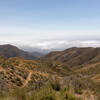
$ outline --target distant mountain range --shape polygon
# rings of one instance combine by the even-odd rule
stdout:
[[[0,45],[0,56],[3,56],[7,58],[14,57],[21,57],[25,59],[36,59],[44,55],[38,52],[33,52],[31,53],[20,49],[15,46],[8,44],[6,45]]]

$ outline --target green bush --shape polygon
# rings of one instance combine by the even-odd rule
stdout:
[[[74,89],[75,93],[76,93],[81,95],[83,92],[81,88],[76,88]]]
[[[31,92],[31,96],[29,100],[56,100],[55,97],[55,93],[53,89],[52,90],[51,86],[47,85],[49,86],[45,86],[44,88],[44,86],[40,88],[41,89],[34,91],[32,94]]]
[[[48,96],[42,98],[41,100],[55,100],[55,99],[52,95],[48,95]]]
[[[14,90],[11,95],[14,99],[12,100],[27,100],[26,91],[25,90],[21,88],[18,88]]]
[[[54,90],[59,91],[60,91],[61,87],[60,83],[58,82],[60,81],[53,81],[55,82],[51,82],[51,85]]]
[[[84,100],[82,98],[78,98],[73,95],[74,94],[68,93],[66,95],[66,100]]]

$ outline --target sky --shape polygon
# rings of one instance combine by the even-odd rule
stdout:
[[[0,44],[4,44],[7,43],[23,46],[28,46],[37,48],[48,49],[61,48],[65,48],[73,46],[100,46],[100,41],[99,43],[100,37],[100,0],[0,0]]]

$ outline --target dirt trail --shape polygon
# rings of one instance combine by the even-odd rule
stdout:
[[[30,71],[28,76],[24,84],[23,83],[23,87],[25,87],[31,79],[32,73],[32,71]]]

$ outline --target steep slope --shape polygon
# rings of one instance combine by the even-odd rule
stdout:
[[[89,70],[81,69],[81,68],[74,71],[64,64],[60,62],[46,62],[38,60],[25,60],[21,58],[17,57],[12,58],[8,58],[0,57],[0,90],[8,92],[6,91],[11,90],[18,87],[23,88],[24,88],[28,91],[32,91],[40,89],[40,87],[41,87],[47,84],[47,82],[52,81],[50,82],[55,82],[56,80],[60,82],[61,88],[67,87],[68,90],[69,88],[71,92],[76,95],[84,97],[83,95],[85,95],[84,93],[89,91],[92,96],[99,95],[97,94],[96,93],[100,93],[100,83],[97,83],[100,81],[95,81],[99,76],[100,67],[98,66],[94,67],[94,66],[91,65],[92,67],[88,67]],[[54,88],[58,88],[59,86],[58,82],[57,84],[56,82],[53,87]],[[94,68],[92,70],[92,72],[91,74],[90,68]],[[95,95],[94,92],[93,93],[91,92],[94,91],[96,90],[96,91]],[[96,73],[94,70],[95,67],[96,68]],[[90,71],[89,73],[86,71]],[[86,100],[90,100],[92,99],[88,99]],[[84,69],[86,67],[85,65]],[[96,100],[98,99],[93,99]],[[97,64],[99,65],[99,63]]]
[[[100,48],[79,48],[73,47],[75,48],[71,48],[63,51],[52,52],[41,58],[43,60],[44,60],[59,61],[66,64],[70,66],[78,66],[86,64],[91,63],[99,62],[100,60]]]
[[[88,77],[93,80],[97,82],[100,82],[100,48],[91,48],[93,47],[89,48],[91,47],[85,48],[79,48],[73,47],[75,48],[70,48],[66,50],[62,51],[52,52],[49,54],[41,58],[41,60],[46,61],[60,62],[61,63],[66,67],[63,67],[68,69],[69,68],[74,72],[80,74],[85,77]]]
[[[38,82],[42,82],[40,83],[42,84],[46,81],[52,78],[57,77],[58,77],[58,78],[62,76],[63,71],[62,71],[58,73],[57,73],[59,69],[60,68],[55,68],[59,65],[54,65],[51,63],[47,62],[43,62],[36,60],[38,61],[30,60],[25,60],[21,58],[18,57],[12,58],[7,59],[3,57],[0,57],[0,77],[1,75],[0,80],[0,89],[2,89],[6,90],[11,88],[20,87],[27,87],[31,86],[31,89],[34,84],[38,84]],[[66,69],[65,74],[67,71]]]
[[[34,56],[34,54],[31,55],[31,54],[20,49],[15,46],[11,45],[7,44],[9,45],[0,45],[0,55],[6,57],[6,58],[15,57],[21,57],[27,59],[36,59],[38,57]]]
[[[6,91],[10,89],[10,90],[18,87],[23,88],[30,92],[31,91],[38,90],[42,88],[40,87],[47,85],[48,81],[54,89],[56,88],[58,89],[60,84],[60,87],[64,89],[66,86],[66,89],[74,94],[79,97],[86,98],[85,100],[98,100],[100,99],[93,99],[99,97],[100,89],[100,48],[71,48],[64,51],[56,52],[51,53],[43,57],[39,60],[26,60],[19,57],[5,58],[1,56],[0,59],[0,89]],[[89,99],[85,96],[89,96],[90,95]],[[52,83],[56,81],[58,82],[54,83]]]

